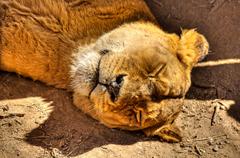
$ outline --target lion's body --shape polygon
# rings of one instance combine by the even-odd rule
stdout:
[[[74,94],[74,104],[85,112],[109,127],[131,130],[144,130],[147,135],[158,135],[168,141],[181,141],[178,129],[172,124],[180,111],[183,99],[175,99],[184,97],[190,86],[190,74],[194,65],[208,53],[208,44],[205,38],[194,30],[184,30],[181,36],[164,32],[156,25],[156,21],[143,0],[36,0],[1,0],[0,5],[0,70],[12,72],[41,81],[59,88],[69,88]]]
[[[81,1],[77,0],[2,0],[0,3],[0,35],[1,39],[0,50],[0,69],[12,72],[16,72],[22,75],[33,79],[42,81],[46,83],[57,87],[66,88],[69,82],[69,68],[71,55],[77,47],[86,45],[95,40],[101,35],[111,30],[124,23],[140,20],[154,21],[153,17],[149,11],[145,3],[141,0],[121,1],[123,0],[112,0],[108,1],[96,0]]]

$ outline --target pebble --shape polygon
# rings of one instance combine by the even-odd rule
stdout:
[[[220,110],[226,110],[228,109],[224,106],[220,106]]]
[[[221,141],[216,144],[220,145],[222,145],[226,144],[222,141]]]
[[[213,145],[214,141],[213,138],[210,137],[208,140],[208,144],[211,145]]]
[[[231,143],[227,140],[224,140],[225,145],[226,144],[227,144]]]
[[[9,110],[9,107],[7,105],[3,105],[3,108],[2,109],[4,112]]]
[[[220,147],[219,145],[219,149],[223,149],[225,147],[221,145]]]
[[[216,144],[213,148],[213,151],[216,152],[220,149],[219,148]]]

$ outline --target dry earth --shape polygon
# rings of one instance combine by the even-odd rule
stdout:
[[[147,138],[140,132],[129,132],[112,129],[107,128],[83,114],[72,105],[72,101],[71,94],[65,91],[46,86],[41,83],[22,78],[13,74],[5,73],[1,73],[0,116],[0,147],[1,157],[24,157],[29,157],[33,158],[38,157],[65,157],[69,156],[74,157],[133,157],[196,157],[200,156],[205,157],[229,157],[236,158],[240,156],[240,123],[228,115],[229,108],[234,105],[234,100],[186,100],[184,106],[183,111],[177,121],[183,132],[184,139],[183,142],[176,144],[170,144],[158,141],[158,138]],[[213,120],[214,111],[216,111],[215,119]]]

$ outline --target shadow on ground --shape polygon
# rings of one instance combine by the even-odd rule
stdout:
[[[240,102],[237,102],[235,105],[231,106],[229,110],[228,109],[228,114],[234,118],[236,119],[234,120],[237,120],[240,124]]]
[[[225,99],[234,100],[235,104],[230,107],[228,111],[228,115],[235,119],[236,121],[240,122],[240,108],[239,87],[237,86],[239,83],[236,73],[233,72],[239,69],[240,65],[239,64],[233,65],[223,65],[211,67],[194,68],[192,75],[192,85],[188,93],[186,98],[189,99],[206,100],[221,99]],[[229,71],[232,72],[232,76],[228,76],[224,74],[225,71]],[[223,83],[219,82],[219,78],[221,78]],[[236,78],[234,77],[236,74]]]
[[[33,97],[40,97],[45,99],[46,103],[52,102],[51,106],[54,108],[45,121],[42,124],[35,120],[36,126],[37,127],[27,134],[26,135],[26,142],[32,145],[41,147],[50,151],[55,151],[52,149],[56,149],[66,156],[77,156],[85,153],[99,147],[104,149],[104,146],[111,144],[122,145],[130,145],[138,142],[153,141],[158,141],[158,138],[147,138],[140,132],[130,132],[114,129],[110,129],[102,125],[98,122],[87,116],[77,109],[72,103],[72,97],[71,93],[51,87],[45,85],[39,82],[34,82],[30,79],[23,79],[22,77],[9,73],[0,72],[1,77],[0,80],[0,89],[3,91],[0,95],[0,100],[9,99],[15,99]],[[226,93],[219,90],[214,85],[204,84],[199,84],[197,80],[194,80],[193,84],[187,96],[187,99],[206,100],[218,99],[219,95],[225,95]],[[229,107],[228,114],[239,121],[239,107],[238,104]],[[197,69],[193,72],[193,79],[195,74],[199,72]]]
[[[95,148],[110,144],[115,144],[128,145],[133,144],[140,141],[146,141],[150,138],[146,138],[141,132],[130,132],[107,128],[91,118],[87,116],[80,111],[72,104],[72,100],[71,93],[51,87],[49,87],[39,82],[34,82],[29,79],[24,79],[14,74],[0,72],[1,76],[0,81],[1,82],[0,89],[1,89],[0,100],[9,99],[15,99],[33,97],[40,97],[46,99],[46,103],[52,101],[53,110],[50,115],[44,123],[38,125],[38,127],[26,135],[26,141],[31,144],[36,146],[40,146],[47,149],[58,148],[64,155],[68,155],[74,156],[82,154]],[[151,138],[151,140],[159,140],[157,139]]]

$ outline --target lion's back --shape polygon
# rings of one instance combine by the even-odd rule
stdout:
[[[69,67],[71,55],[79,44],[86,44],[97,38],[104,33],[109,31],[126,22],[141,20],[155,21],[153,17],[149,11],[144,1],[140,0],[135,0],[131,1],[125,0],[109,0],[111,1],[93,0],[82,1],[74,0],[4,0],[0,2],[0,19],[1,17],[0,33],[1,40],[0,47],[0,69],[18,73],[32,78],[36,80],[40,80],[49,84],[59,87],[65,88],[69,81]]]

